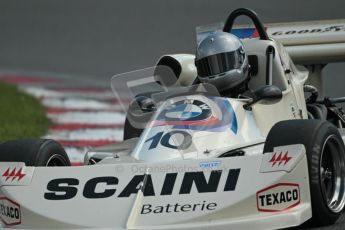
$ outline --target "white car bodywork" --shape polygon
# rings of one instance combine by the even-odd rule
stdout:
[[[27,228],[54,228],[77,229],[88,228],[115,229],[246,229],[253,226],[257,229],[274,229],[300,225],[311,217],[311,207],[307,161],[304,145],[293,145],[276,147],[273,152],[263,154],[263,146],[268,132],[275,123],[282,120],[307,118],[303,87],[309,73],[297,70],[284,48],[278,42],[250,39],[243,41],[248,54],[257,56],[259,67],[257,75],[250,81],[250,87],[254,89],[265,84],[265,53],[267,46],[273,46],[276,50],[271,71],[274,77],[273,83],[283,91],[283,96],[280,101],[270,104],[259,102],[253,105],[251,111],[243,109],[246,99],[223,98],[194,95],[173,98],[164,102],[138,140],[123,142],[124,147],[108,146],[105,158],[96,165],[76,167],[28,167],[21,163],[0,163],[0,216],[4,226],[18,229]],[[198,125],[202,129],[191,129],[189,124],[185,127],[175,123],[164,123],[160,116],[169,112],[171,108],[182,103],[195,106],[195,100],[204,104],[198,108],[208,110],[208,118],[220,121],[229,118],[216,132],[208,123]],[[184,54],[171,56],[182,65],[180,80],[181,85],[190,85],[195,77],[194,56]],[[185,146],[185,137],[191,137],[192,143]],[[231,156],[230,152],[240,150],[242,154]],[[236,119],[236,129],[233,123]]]
[[[292,159],[285,164],[278,161],[275,165],[270,161],[275,153],[257,154],[246,156],[203,160],[193,159],[162,163],[125,163],[63,168],[26,167],[20,163],[7,164],[1,163],[0,170],[4,171],[8,169],[20,168],[25,175],[23,180],[1,178],[2,188],[1,197],[7,197],[6,203],[0,200],[2,220],[9,225],[16,224],[15,228],[67,228],[71,229],[90,228],[129,229],[207,229],[211,227],[217,229],[245,229],[255,224],[257,229],[277,228],[298,225],[311,217],[308,175],[305,151],[303,145],[281,147],[274,152],[288,151]],[[49,189],[58,179],[61,187],[72,187],[77,192],[71,199],[49,200],[47,194],[51,193]],[[208,182],[207,186],[199,181],[188,181],[187,175],[200,175]],[[290,200],[273,204],[273,194],[279,194],[280,199]],[[168,189],[166,183],[172,175],[176,177],[176,181]],[[8,217],[10,208],[18,210],[19,216]],[[106,194],[104,198],[94,198],[99,194]],[[211,182],[220,174],[218,183]],[[92,186],[91,197],[87,191]],[[129,184],[132,189],[125,189]],[[56,193],[63,196],[64,192]],[[142,183],[147,183],[141,189]]]

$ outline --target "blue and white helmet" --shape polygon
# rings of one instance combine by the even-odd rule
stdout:
[[[204,83],[208,83],[213,85],[217,88],[219,92],[229,90],[239,85],[248,78],[248,68],[249,70],[248,58],[242,43],[237,37],[229,33],[223,32],[216,32],[207,37],[198,45],[196,53],[195,62],[199,80]]]

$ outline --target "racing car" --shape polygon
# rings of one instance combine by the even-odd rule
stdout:
[[[19,229],[27,228],[62,229],[236,229],[276,229],[302,225],[322,226],[335,223],[342,213],[345,203],[345,161],[344,136],[345,115],[338,103],[345,102],[344,98],[325,98],[322,91],[321,67],[330,62],[343,61],[345,57],[344,20],[294,24],[269,24],[264,27],[254,11],[242,8],[232,11],[221,30],[239,36],[249,56],[251,76],[249,86],[253,93],[245,97],[226,97],[218,93],[214,86],[198,82],[194,54],[163,55],[155,67],[114,76],[112,80],[112,88],[127,114],[123,142],[90,150],[85,156],[85,166],[71,167],[67,154],[55,140],[14,140],[0,144],[0,217],[4,227]],[[235,19],[240,16],[248,16],[256,27],[234,27]],[[306,66],[309,71],[297,68],[294,63]],[[207,36],[208,30],[200,30],[199,36]]]

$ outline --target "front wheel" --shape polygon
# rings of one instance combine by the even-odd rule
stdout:
[[[46,139],[29,139],[25,140],[14,140],[5,142],[0,145],[0,162],[24,162],[26,166],[69,166],[71,165],[68,157],[65,151],[61,145],[54,140]]]
[[[315,120],[291,120],[279,122],[273,126],[268,135],[263,152],[272,152],[274,147],[293,144],[303,144],[306,149],[309,177],[312,211],[312,219],[307,223],[313,226],[321,226],[333,224],[340,216],[344,208],[345,202],[345,152],[344,143],[336,127],[327,121]]]

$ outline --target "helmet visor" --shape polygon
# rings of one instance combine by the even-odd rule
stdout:
[[[198,76],[201,77],[206,77],[219,74],[224,73],[231,70],[241,68],[242,65],[244,61],[244,56],[245,58],[244,52],[241,52],[239,48],[238,50],[231,52],[220,53],[205,57],[195,61],[195,64],[197,68]]]

